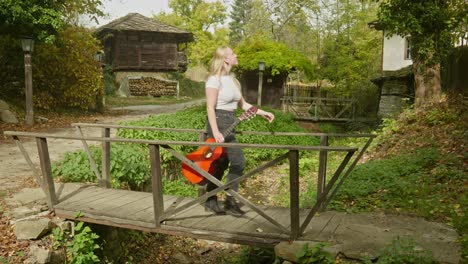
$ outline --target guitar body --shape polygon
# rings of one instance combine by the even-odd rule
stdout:
[[[203,146],[194,151],[185,157],[193,162],[203,170],[213,175],[216,169],[215,161],[219,159],[222,155],[226,155],[224,147],[217,147]],[[205,178],[185,163],[182,163],[182,170],[183,174],[192,184],[198,184],[202,183]],[[237,124],[241,121],[247,120],[253,117],[256,113],[258,109],[253,106],[246,111],[228,128],[224,131],[223,136],[226,137],[234,128]],[[217,141],[213,138],[209,138],[205,142],[210,143],[214,143]]]
[[[202,169],[208,173],[213,174],[215,169],[214,162],[222,156],[225,151],[223,147],[218,147],[214,148],[207,146],[202,146],[195,151],[186,156],[186,157]],[[182,171],[184,175],[190,182],[194,184],[198,184],[203,181],[204,177],[185,163],[182,163]],[[214,143],[216,142],[214,138],[209,138],[204,142],[210,143]]]

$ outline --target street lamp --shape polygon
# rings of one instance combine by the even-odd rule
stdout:
[[[32,37],[23,37],[21,41],[22,43],[22,48],[24,53],[25,75],[25,85],[26,107],[26,125],[34,125],[33,97],[32,74],[31,55],[33,51],[34,47],[34,41]]]
[[[259,73],[259,79],[258,90],[257,105],[260,106],[261,106],[262,91],[263,81],[263,73],[265,69],[265,62],[261,61],[258,63]]]
[[[105,91],[105,87],[104,78],[105,70],[104,57],[104,53],[101,51],[99,51],[95,53],[94,56],[95,61],[99,62],[99,63],[101,67],[102,78],[103,88],[104,89],[101,102],[101,106],[98,107],[102,109],[105,105],[105,95],[104,97]],[[99,98],[96,100],[99,101]]]

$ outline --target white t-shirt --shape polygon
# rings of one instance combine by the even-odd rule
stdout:
[[[218,89],[218,96],[216,106],[215,108],[218,109],[232,111],[237,109],[238,103],[241,98],[241,93],[233,77],[229,75],[225,75],[220,77],[216,76],[210,76],[207,81],[205,88],[208,89]]]

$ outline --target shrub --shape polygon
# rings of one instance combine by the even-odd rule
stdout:
[[[60,108],[74,108],[86,110],[99,110],[102,105],[103,90],[102,75],[102,71],[99,63],[94,60],[94,54],[100,49],[98,40],[94,38],[89,30],[84,28],[71,26],[66,28],[59,34],[59,38],[56,43],[52,44],[44,43],[39,43],[36,48],[33,58],[33,62],[34,72],[33,77],[35,93],[34,94],[34,102],[36,107],[50,110]]]
[[[110,163],[111,177],[112,184],[115,186],[128,186],[132,189],[137,190],[142,188],[149,178],[149,169],[148,154],[143,151],[139,146],[126,144],[111,144],[111,159]],[[84,151],[76,151],[78,152],[66,153],[64,159],[60,162],[53,163],[52,169],[54,177],[59,177],[65,182],[96,182],[97,178],[92,170],[87,156]],[[101,160],[102,154],[101,149],[95,147],[91,147],[92,155],[99,169],[101,169]]]

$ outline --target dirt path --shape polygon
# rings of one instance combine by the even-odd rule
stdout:
[[[13,190],[17,190],[21,188],[26,179],[33,178],[33,174],[21,152],[15,143],[2,143],[0,146],[0,191]],[[151,115],[156,115],[166,113],[173,113],[190,106],[202,104],[203,100],[194,101],[179,104],[167,105],[152,105],[120,107],[114,110],[128,110],[129,114],[125,115],[108,117],[97,119],[95,123],[111,123],[115,124],[121,122],[142,119]],[[49,152],[51,161],[56,161],[61,159],[65,153],[83,149],[82,141],[78,141],[55,139],[50,139],[48,142]],[[40,170],[36,142],[30,139],[22,139],[23,144],[37,168]],[[44,133],[67,136],[76,136],[76,129],[72,127],[67,127],[45,132]],[[100,136],[100,128],[84,128],[83,133],[88,136]]]

